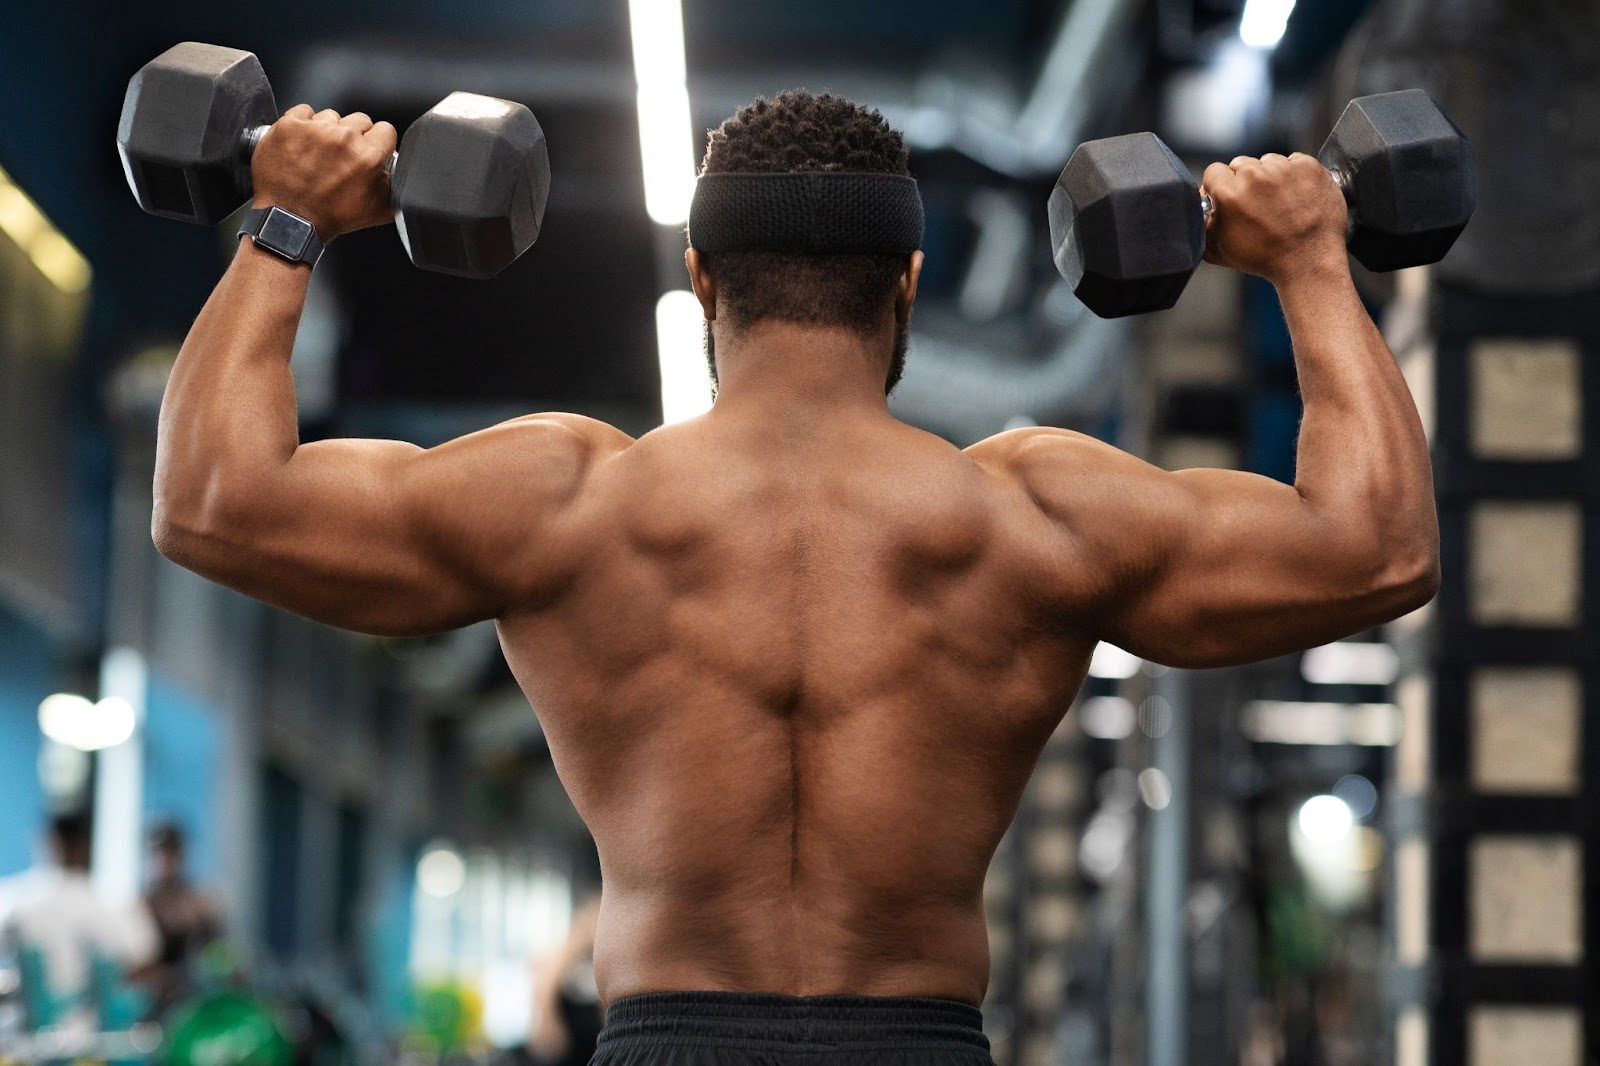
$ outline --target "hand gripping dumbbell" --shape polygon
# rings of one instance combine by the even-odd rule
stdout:
[[[1047,205],[1056,266],[1080,300],[1100,317],[1112,318],[1172,307],[1203,256],[1211,205],[1177,157],[1152,133],[1138,133],[1082,143],[1068,160]],[[1436,262],[1445,255],[1474,212],[1477,191],[1473,153],[1464,135],[1423,90],[1412,89],[1357,98],[1349,104],[1317,155],[1343,193],[1349,207],[1348,249],[1369,270],[1384,271]]]
[[[549,190],[550,172],[544,131],[524,104],[456,91],[410,125],[390,162],[391,194],[399,234],[414,265],[455,276],[491,278],[522,254],[537,239]],[[252,197],[250,158],[265,131],[279,116],[272,89],[255,54],[193,41],[173,46],[137,72],[129,82],[116,140],[126,177],[140,206],[151,214],[205,224],[220,222]]]

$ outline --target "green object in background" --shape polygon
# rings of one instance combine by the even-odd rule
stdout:
[[[259,1000],[238,993],[221,992],[206,995],[179,1008],[168,1027],[168,1035],[160,1060],[163,1066],[291,1066],[296,1056],[269,1006]]]
[[[1299,881],[1278,883],[1270,891],[1266,908],[1267,932],[1264,960],[1268,973],[1274,977],[1314,973],[1327,967],[1333,946],[1333,927],[1326,912]]]
[[[476,1036],[481,1022],[481,1002],[473,989],[461,982],[445,981],[418,986],[414,996],[415,1022],[414,1033],[426,1047],[442,1054],[457,1051],[471,1043]]]

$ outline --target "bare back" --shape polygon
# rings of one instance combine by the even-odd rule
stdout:
[[[1031,564],[1017,527],[1019,495],[947,443],[882,416],[782,440],[768,426],[712,418],[654,432],[597,467],[571,519],[589,555],[552,601],[501,620],[502,646],[546,729],[558,771],[598,842],[606,888],[595,960],[604,998],[654,990],[723,989],[798,994],[916,994],[979,1002],[987,985],[988,951],[981,905],[981,883],[1040,749],[1083,679],[1090,645],[1027,607]]]
[[[379,635],[427,634],[494,617],[513,668],[544,723],[558,770],[599,843],[606,881],[596,954],[604,997],[677,989],[982,997],[987,967],[980,883],[1038,752],[1081,680],[1094,638],[1173,667],[1205,667],[1259,660],[1359,632],[1422,606],[1438,587],[1438,535],[1426,438],[1407,386],[1348,275],[1345,202],[1312,157],[1268,157],[1209,167],[1205,186],[1216,207],[1207,256],[1273,282],[1292,338],[1304,406],[1293,486],[1230,470],[1163,471],[1107,445],[1058,429],[1014,430],[962,452],[891,419],[882,395],[915,298],[923,253],[912,252],[876,326],[865,331],[753,313],[743,325],[694,248],[685,263],[714,340],[721,393],[711,415],[634,440],[579,415],[531,415],[426,449],[394,440],[300,440],[290,359],[310,273],[246,241],[189,331],[168,381],[158,434],[151,534],[165,556],[228,587],[328,624]],[[278,126],[251,160],[256,195],[317,223],[325,239],[391,217],[386,172],[394,129],[306,108]]]

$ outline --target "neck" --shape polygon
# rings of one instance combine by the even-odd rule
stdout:
[[[887,413],[886,383],[894,344],[892,326],[867,336],[845,328],[770,321],[730,329],[720,321],[713,324],[718,381],[717,410],[760,404],[771,414],[790,413],[810,418],[820,409]]]

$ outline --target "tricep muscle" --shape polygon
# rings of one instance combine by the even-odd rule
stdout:
[[[599,423],[569,415],[543,415],[506,423],[427,450],[394,441],[331,440],[300,446],[286,462],[219,485],[200,515],[157,515],[156,535],[163,552],[220,584],[328,624],[375,634],[410,634],[439,631],[499,615],[550,579],[570,556],[560,523],[596,461],[625,444],[625,436]]]
[[[1091,438],[1062,431],[1031,430],[992,447],[1049,520],[1050,535],[1067,539],[1069,556],[1096,572],[1097,603],[1067,605],[1076,616],[1093,618],[1098,636],[1147,659],[1175,666],[1207,667],[1257,660],[1322,643],[1366,629],[1423,602],[1433,590],[1413,559],[1393,553],[1381,527],[1307,498],[1294,487],[1252,474],[1223,470],[1164,471]]]

